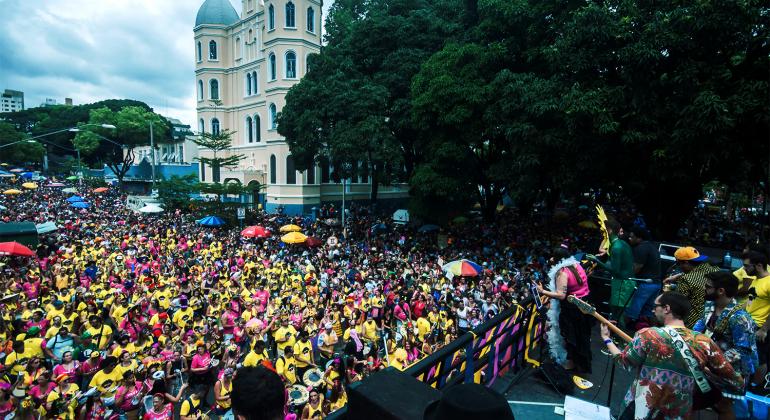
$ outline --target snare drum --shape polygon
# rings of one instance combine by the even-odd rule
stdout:
[[[295,385],[290,388],[288,392],[289,396],[289,403],[293,405],[298,406],[305,404],[309,398],[309,393],[305,386],[299,385]]]
[[[320,386],[323,382],[323,372],[317,368],[313,368],[306,371],[303,376],[303,382],[306,386],[315,387]]]
[[[26,389],[20,388],[15,388],[11,391],[11,395],[17,399],[20,400],[24,399],[26,397],[27,393]]]

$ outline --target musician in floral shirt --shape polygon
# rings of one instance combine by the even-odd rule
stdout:
[[[692,396],[697,387],[694,377],[681,354],[676,348],[671,334],[681,336],[693,352],[701,370],[712,383],[719,385],[727,385],[739,389],[744,381],[725,358],[718,346],[707,336],[685,328],[684,320],[690,309],[690,304],[686,297],[674,292],[666,292],[656,298],[654,309],[655,318],[664,326],[643,329],[637,332],[632,341],[622,351],[609,339],[610,335],[608,328],[603,323],[601,334],[609,350],[621,366],[630,371],[637,370],[637,377],[632,384],[625,398],[625,405],[630,410],[633,403],[633,419],[684,419],[692,410]],[[627,410],[621,418],[631,418]]]

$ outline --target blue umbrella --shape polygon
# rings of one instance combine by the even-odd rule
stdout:
[[[21,177],[28,179],[32,179],[34,175],[34,173],[30,172],[25,172],[21,174]]]
[[[83,202],[84,200],[83,198],[77,195],[74,195],[65,200],[71,203]]]
[[[73,202],[71,203],[71,207],[76,208],[85,209],[90,207],[90,204],[87,203],[82,201],[77,201],[79,202]]]
[[[222,219],[216,216],[207,216],[197,221],[200,225],[204,226],[215,227],[224,225],[225,223]]]
[[[423,233],[425,233],[439,230],[441,228],[440,227],[434,224],[428,224],[424,225],[418,229],[418,232]]]

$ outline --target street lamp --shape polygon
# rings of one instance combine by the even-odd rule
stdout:
[[[82,127],[95,126],[111,129],[116,129],[116,126],[111,124],[100,124],[90,123],[88,124],[84,124],[77,127],[73,127],[65,130],[71,132],[80,132]],[[80,152],[79,148],[76,147],[75,150],[77,154],[78,164],[78,176],[79,186],[82,186],[82,164]],[[104,137],[96,133],[92,133],[99,137],[104,138]]]
[[[28,143],[37,143],[35,140],[27,139],[23,140],[21,140],[6,144],[0,145],[0,148],[3,148],[11,146],[16,144],[25,142]]]

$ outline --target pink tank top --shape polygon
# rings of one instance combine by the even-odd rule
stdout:
[[[589,290],[587,276],[583,268],[578,264],[573,266],[577,272],[580,278],[580,283],[579,283],[572,270],[566,267],[562,269],[564,273],[566,273],[568,279],[567,288],[567,295],[573,295],[578,298],[583,298],[589,294]]]

